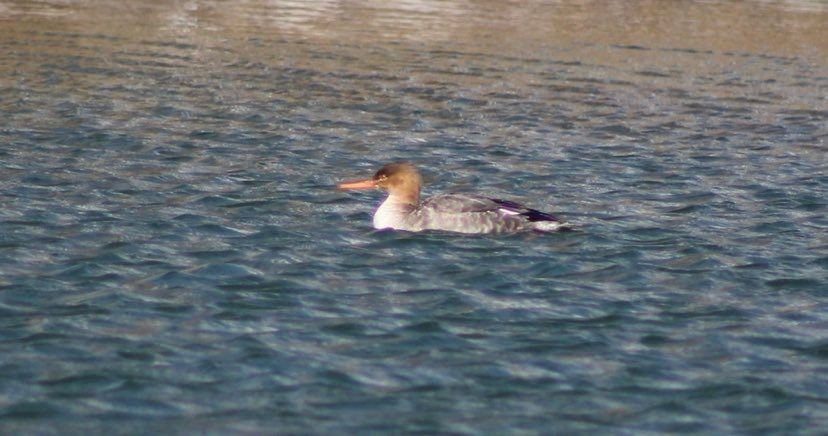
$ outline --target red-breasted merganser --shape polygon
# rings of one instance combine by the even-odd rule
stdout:
[[[416,232],[427,230],[439,230],[466,233],[510,233],[531,230],[549,232],[570,229],[564,222],[552,215],[509,201],[473,195],[455,194],[438,195],[420,202],[421,177],[415,167],[408,163],[393,163],[384,166],[370,179],[339,183],[338,189],[367,189],[378,188],[388,191],[388,196],[376,211],[373,217],[373,226],[377,229],[392,229]]]

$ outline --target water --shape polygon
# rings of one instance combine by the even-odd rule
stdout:
[[[828,126],[828,9],[820,2],[543,2],[504,5],[500,2],[238,2],[61,2],[0,1],[0,429],[4,433],[473,433],[823,433],[828,419]],[[413,160],[427,176],[426,192],[467,191],[508,198],[564,217],[581,228],[571,234],[482,237],[373,231],[370,222],[379,193],[337,193],[335,182],[372,174],[383,162]]]

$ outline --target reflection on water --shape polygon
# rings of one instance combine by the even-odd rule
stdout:
[[[233,4],[211,1],[176,1],[118,2],[95,0],[64,2],[5,1],[0,2],[0,19],[8,22],[52,19],[37,26],[25,26],[32,30],[82,30],[107,34],[136,33],[160,37],[182,35],[192,31],[217,38],[239,36],[273,37],[279,35],[307,39],[357,43],[380,43],[384,40],[413,43],[460,45],[485,50],[515,50],[527,54],[550,47],[563,47],[579,44],[645,45],[649,47],[706,50],[759,52],[778,55],[802,52],[825,53],[827,4],[819,1],[707,2],[615,1],[534,1],[530,2],[405,0],[393,2],[375,1],[279,1],[243,0]]]

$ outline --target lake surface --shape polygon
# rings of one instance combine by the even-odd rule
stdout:
[[[0,433],[9,434],[103,433],[242,434],[559,434],[586,433],[824,434],[828,419],[828,7],[825,2],[355,1],[1,1],[0,16]],[[579,227],[575,233],[474,236],[373,231],[370,220],[381,194],[336,192],[337,181],[370,176],[382,163],[414,161],[427,177],[426,195],[457,190],[511,199],[560,216]]]

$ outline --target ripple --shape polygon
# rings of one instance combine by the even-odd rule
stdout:
[[[0,5],[4,25],[1,93],[0,264],[0,413],[6,433],[158,432],[283,433],[545,433],[554,427],[559,433],[807,433],[823,422],[825,355],[826,189],[823,61],[812,49],[824,33],[824,11],[771,4],[691,3],[659,8],[599,7],[562,2],[514,7],[479,1],[472,9],[455,2],[360,3],[248,2],[231,9],[210,4],[10,2]],[[463,190],[520,201],[565,217],[579,229],[569,234],[483,237],[442,233],[415,234],[371,229],[371,214],[382,194],[337,192],[336,183],[395,160],[414,160],[426,174],[425,194]],[[617,23],[647,22],[645,34]]]

